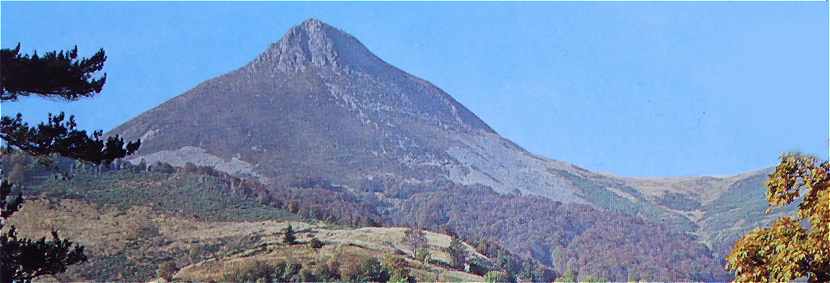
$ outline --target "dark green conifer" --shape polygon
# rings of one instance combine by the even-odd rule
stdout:
[[[20,97],[35,96],[73,101],[85,97],[91,97],[100,92],[106,80],[106,75],[95,77],[95,73],[101,70],[106,59],[104,51],[100,50],[89,58],[79,58],[77,47],[67,51],[47,52],[44,56],[21,54],[19,44],[13,49],[0,49],[0,102],[14,102]],[[140,141],[126,143],[118,136],[102,139],[103,131],[95,131],[91,134],[77,128],[73,115],[65,122],[65,114],[49,115],[47,122],[30,127],[19,113],[14,118],[3,115],[0,121],[0,135],[6,146],[45,159],[54,156],[67,157],[99,165],[106,164],[135,152],[140,145]],[[13,193],[12,189],[20,189],[3,178],[0,184],[0,231],[0,262],[0,283],[15,282],[29,282],[38,276],[61,273],[69,266],[86,260],[83,247],[65,239],[60,239],[57,232],[53,230],[51,239],[42,238],[38,240],[19,238],[14,225],[3,231],[11,216],[20,209],[23,203],[22,192]]]
[[[451,266],[457,269],[463,269],[466,262],[467,256],[467,252],[461,240],[457,237],[453,237],[447,251],[450,256]]]
[[[296,236],[292,226],[289,224],[284,233],[283,240],[284,243],[290,245],[295,243],[296,241]]]

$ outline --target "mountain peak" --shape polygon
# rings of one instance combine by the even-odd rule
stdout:
[[[310,18],[293,27],[277,42],[272,44],[256,61],[257,65],[265,63],[271,67],[281,71],[302,71],[311,66],[333,68],[339,70],[346,69],[360,71],[367,71],[377,68],[378,64],[386,64],[375,56],[356,38],[345,32],[314,18]]]
[[[309,18],[305,20],[299,25],[295,27],[317,28],[322,28],[337,29],[332,26],[318,19],[314,18]]]
[[[297,36],[304,36],[308,39],[326,40],[331,41],[335,37],[350,36],[342,31],[315,18],[310,18],[291,28],[283,37],[283,40],[287,38],[292,39]]]

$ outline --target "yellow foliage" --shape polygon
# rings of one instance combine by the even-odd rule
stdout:
[[[784,206],[800,199],[799,209],[794,217],[781,217],[768,228],[759,228],[750,232],[737,242],[733,250],[727,257],[728,263],[727,268],[736,272],[736,281],[755,282],[783,282],[805,277],[811,282],[830,282],[830,188],[830,165],[825,161],[820,163],[815,157],[796,154],[786,154],[781,157],[781,162],[769,177],[767,198],[771,206]]]

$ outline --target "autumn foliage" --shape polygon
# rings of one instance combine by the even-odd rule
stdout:
[[[739,240],[731,253],[727,258],[728,262],[727,268],[736,273],[736,281],[767,282],[781,282],[804,278],[811,282],[830,282],[830,188],[830,164],[826,161],[821,162],[815,157],[797,154],[787,154],[781,157],[781,162],[770,176],[767,195],[771,208],[785,206],[796,201],[801,201],[796,215],[783,217],[779,219],[768,228],[759,228],[752,231]]]

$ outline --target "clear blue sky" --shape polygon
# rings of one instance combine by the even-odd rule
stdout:
[[[102,47],[107,51],[108,82],[101,97],[72,103],[31,99],[1,105],[4,116],[22,111],[30,121],[44,120],[47,112],[66,111],[76,115],[84,128],[107,130],[185,91],[200,82],[243,65],[280,38],[288,28],[312,16],[351,33],[383,59],[444,89],[503,135],[535,153],[576,164],[594,170],[632,176],[724,175],[772,166],[782,151],[803,151],[828,157],[828,2],[774,3],[315,3],[20,3],[2,1],[2,6],[2,45],[5,49],[21,42],[25,51],[61,49],[77,44],[85,56]]]

